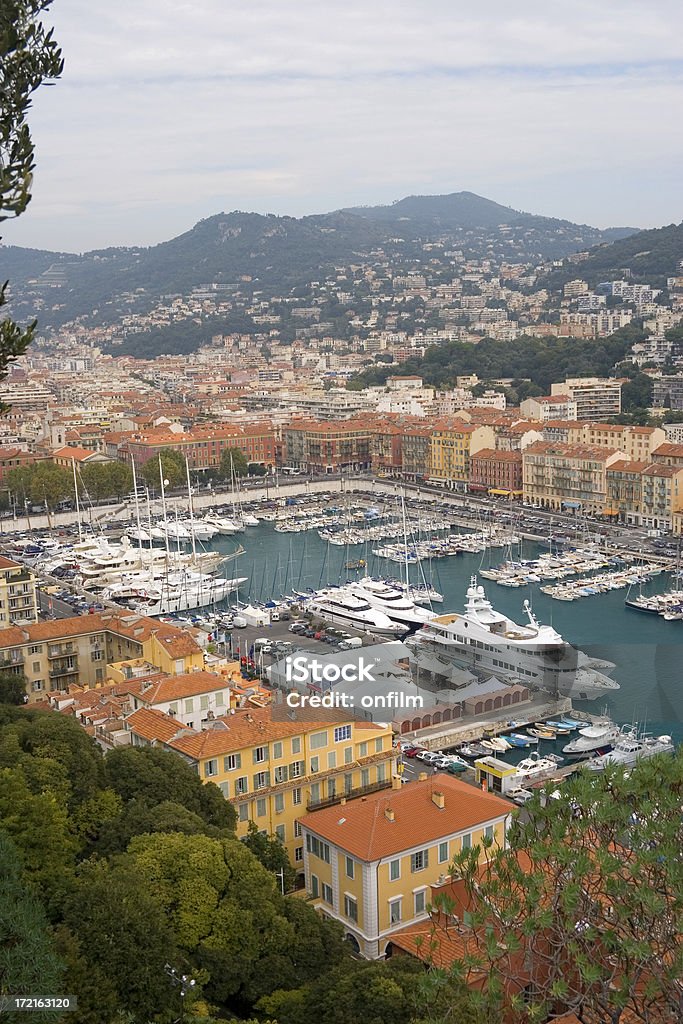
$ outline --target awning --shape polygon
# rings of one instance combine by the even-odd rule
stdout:
[[[490,495],[498,496],[502,496],[509,497],[511,493],[509,490],[501,489],[490,489],[489,492]]]
[[[603,515],[614,516],[618,516],[621,510],[608,507],[603,510]]]
[[[483,484],[473,483],[468,484],[469,492],[488,492],[488,486]]]
[[[581,508],[581,502],[571,501],[563,501],[562,506],[566,508],[578,509]]]

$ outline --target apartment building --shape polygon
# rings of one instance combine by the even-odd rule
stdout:
[[[406,479],[415,481],[422,480],[430,473],[430,458],[432,431],[431,425],[421,425],[405,426],[402,431],[402,473]]]
[[[26,624],[38,622],[38,608],[35,576],[23,565],[0,555],[0,632],[5,626]]]
[[[642,474],[641,524],[647,527],[662,530],[672,530],[674,515],[683,509],[683,467],[655,463],[647,467]]]
[[[520,404],[520,414],[530,420],[545,422],[549,420],[577,420],[577,405],[575,400],[566,394],[556,394],[525,399]]]
[[[453,489],[464,490],[470,479],[470,460],[473,454],[485,448],[495,448],[495,433],[492,427],[468,423],[458,417],[441,419],[434,422],[430,450],[430,465],[429,474],[432,481],[442,483]]]
[[[104,613],[10,626],[0,630],[0,662],[9,670],[26,678],[29,703],[43,700],[48,692],[65,690],[70,686],[92,687],[105,682],[109,665],[116,665],[128,659],[143,659],[159,670],[171,675],[203,669],[204,661],[202,649],[188,632],[178,627],[134,614],[116,614]]]
[[[306,890],[317,909],[343,924],[346,936],[357,952],[370,959],[384,956],[392,936],[413,921],[427,919],[431,885],[447,873],[453,857],[463,849],[480,844],[485,837],[504,846],[511,815],[511,804],[497,795],[483,792],[446,774],[439,774],[387,792],[379,792],[337,807],[316,810],[301,819]]]
[[[196,426],[187,430],[172,431],[167,428],[140,433],[119,434],[115,442],[118,459],[128,461],[132,458],[138,469],[153,457],[168,449],[178,450],[187,458],[191,470],[208,470],[217,468],[220,464],[222,452],[226,449],[236,448],[242,452],[248,463],[256,464],[270,468],[276,464],[276,438],[272,424],[268,421],[242,425],[224,425]]]
[[[606,504],[606,514],[630,525],[639,525],[641,520],[643,483],[643,472],[650,466],[649,462],[623,459],[612,463],[606,470],[607,499]]]
[[[560,444],[544,441],[529,446],[523,453],[523,496],[525,501],[555,510],[580,511],[601,515],[606,514],[607,502],[607,470],[613,463],[625,459],[625,453],[604,447],[584,445]]]
[[[346,469],[370,469],[373,428],[369,418],[329,422],[312,420],[294,421],[283,429],[283,459],[288,466],[319,473],[334,473]]]
[[[551,388],[551,395],[564,395],[576,402],[576,418],[580,420],[600,420],[617,415],[621,412],[621,394],[624,381],[620,379],[604,378],[568,378],[564,382],[552,383]]]
[[[485,448],[470,457],[470,478],[469,487],[473,490],[484,489],[494,494],[498,493],[502,496],[521,497],[523,489],[522,456],[522,451],[502,451]]]
[[[236,807],[238,817],[237,836],[245,836],[250,822],[283,842],[294,866],[303,872],[304,852],[300,818],[316,807],[329,809],[340,816],[340,804],[390,787],[396,764],[391,727],[354,718],[339,710],[298,708],[289,718],[278,704],[260,709],[240,710],[219,719],[202,731],[184,729],[169,715],[176,729],[171,737],[162,740],[159,730],[171,728],[156,715],[149,717],[149,712],[136,711],[125,721],[135,743],[158,742],[179,754],[196,769],[201,780],[214,782]]]

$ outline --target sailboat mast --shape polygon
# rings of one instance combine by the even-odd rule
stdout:
[[[194,518],[193,501],[189,467],[189,462],[186,454],[185,458],[189,508],[192,549],[192,564],[195,565],[197,557],[196,548],[196,542],[194,526]]]
[[[139,501],[137,489],[137,481],[135,461],[131,454],[131,466],[132,470],[133,486],[135,497],[135,505],[136,523],[138,535],[138,543],[142,566],[142,546],[141,527]]]
[[[82,529],[79,499],[75,459],[72,457],[72,466],[74,486],[76,511],[77,515],[77,519],[79,542],[82,542]]]
[[[165,492],[165,486],[161,454],[159,454],[158,458],[160,478],[160,485],[164,523],[164,531],[166,556],[167,572],[170,559],[170,554],[168,530],[167,511]]]

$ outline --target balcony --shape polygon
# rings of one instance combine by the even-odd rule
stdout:
[[[56,664],[49,668],[49,673],[50,678],[57,678],[68,675],[78,674],[78,666],[77,661],[73,660],[65,664]]]
[[[307,804],[307,811],[322,809],[340,804],[342,800],[348,800],[367,795],[387,789],[392,787],[391,779],[382,781],[370,784],[366,786],[358,787],[348,791],[341,791],[333,796],[328,797],[317,801],[309,801]]]
[[[68,655],[75,654],[72,644],[51,646],[48,649],[48,659],[62,658]]]

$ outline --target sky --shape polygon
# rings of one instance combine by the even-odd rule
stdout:
[[[600,226],[658,226],[683,220],[681,173],[683,166],[683,4],[678,0],[572,0],[489,0],[466,4],[450,0],[99,0],[55,0],[43,19],[53,25],[66,62],[61,80],[36,92],[29,121],[37,152],[33,200],[21,219],[1,225],[4,243],[73,252],[115,245],[153,245],[190,229],[198,220],[223,211],[240,210],[301,216],[353,205],[389,203],[406,195],[471,191],[518,209]]]

